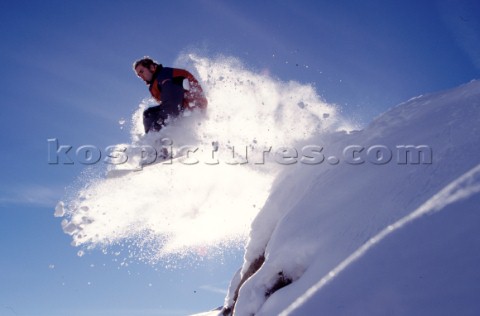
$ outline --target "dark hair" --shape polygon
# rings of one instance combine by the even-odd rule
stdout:
[[[136,67],[140,65],[144,66],[146,68],[151,68],[149,67],[153,65],[157,66],[159,65],[158,63],[149,57],[147,56],[145,56],[145,57],[134,62],[133,67],[134,71]]]

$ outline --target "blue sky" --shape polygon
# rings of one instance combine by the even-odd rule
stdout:
[[[82,166],[48,165],[47,160],[47,138],[58,138],[60,142],[75,146],[92,143],[100,147],[127,141],[128,133],[119,129],[118,118],[128,118],[147,94],[145,86],[132,72],[131,63],[138,58],[148,54],[166,65],[171,65],[181,52],[196,52],[204,56],[224,55],[237,57],[253,71],[266,71],[283,81],[293,80],[313,84],[325,100],[339,105],[345,116],[364,124],[390,107],[418,95],[454,87],[480,77],[480,3],[474,0],[457,1],[174,1],[3,1],[0,5],[0,34],[2,69],[0,73],[1,108],[0,125],[3,170],[0,181],[0,315],[94,315],[119,314],[120,309],[127,315],[148,315],[148,309],[171,315],[211,308],[222,304],[223,296],[215,288],[226,288],[232,275],[242,262],[242,251],[198,263],[186,262],[184,266],[173,270],[144,264],[121,266],[113,255],[94,252],[79,257],[68,236],[62,232],[59,221],[52,216],[55,205],[83,170]]]

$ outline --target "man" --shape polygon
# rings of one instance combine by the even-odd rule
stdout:
[[[134,70],[138,77],[144,80],[149,87],[149,90],[153,98],[161,104],[146,109],[143,114],[143,122],[146,134],[150,131],[158,131],[169,122],[168,120],[179,116],[184,110],[197,108],[206,109],[208,103],[205,97],[202,89],[199,83],[191,73],[183,69],[172,68],[164,67],[148,57],[136,61],[133,65]],[[188,88],[183,87],[186,79]]]

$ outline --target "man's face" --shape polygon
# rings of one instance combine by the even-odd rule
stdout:
[[[137,76],[144,80],[148,84],[152,82],[153,76],[155,70],[155,66],[151,66],[148,68],[147,68],[142,65],[138,65],[135,69]]]

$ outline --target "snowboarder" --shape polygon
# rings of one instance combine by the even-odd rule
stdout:
[[[133,67],[137,76],[145,81],[153,98],[161,104],[146,109],[143,114],[143,122],[146,134],[150,131],[158,131],[167,124],[168,120],[177,117],[186,110],[195,108],[206,109],[208,102],[204,95],[202,88],[196,78],[189,72],[183,69],[164,67],[147,56],[134,62]]]

